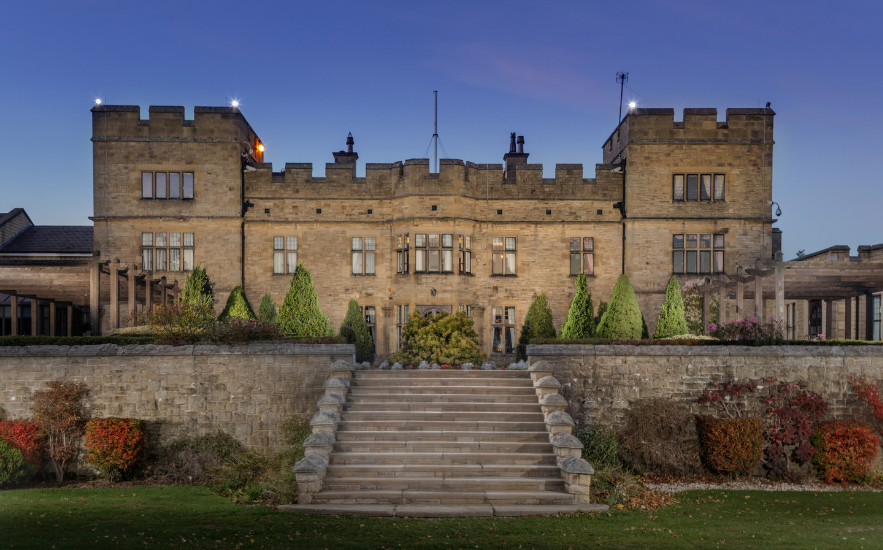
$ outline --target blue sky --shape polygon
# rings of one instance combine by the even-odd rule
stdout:
[[[233,97],[267,146],[266,159],[280,169],[287,162],[312,162],[318,176],[352,131],[363,174],[365,162],[389,162],[424,156],[432,133],[432,90],[439,90],[439,135],[448,156],[476,162],[501,162],[512,130],[524,135],[531,162],[544,163],[547,176],[554,176],[554,163],[584,163],[591,178],[604,141],[616,125],[619,95],[615,72],[630,71],[625,97],[643,107],[673,107],[679,121],[683,107],[717,107],[721,121],[727,107],[758,107],[770,101],[775,112],[774,200],[781,204],[785,257],[838,244],[856,245],[883,243],[880,210],[883,203],[883,72],[881,68],[883,4],[877,2],[717,2],[678,0],[635,2],[283,2],[277,3],[179,2],[21,2],[0,33],[0,161],[0,211],[23,206],[38,224],[87,224],[92,210],[90,112],[96,96],[110,103],[140,105],[144,119],[149,105],[184,105],[189,119],[195,105],[223,105]]]

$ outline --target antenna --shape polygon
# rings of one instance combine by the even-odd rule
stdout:
[[[616,72],[616,82],[621,83],[621,93],[619,109],[619,118],[618,125],[622,118],[621,114],[622,106],[624,85],[628,80],[629,72]]]
[[[434,94],[434,132],[433,136],[434,146],[434,157],[435,173],[438,173],[438,158],[437,154],[438,144],[437,119],[437,96],[438,92],[437,90],[433,92]]]

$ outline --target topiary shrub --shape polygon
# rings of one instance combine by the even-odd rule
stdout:
[[[599,303],[597,314],[595,317],[595,332],[597,335],[597,329],[600,324],[600,321],[604,314],[607,310],[608,306],[607,302],[601,300]]]
[[[819,469],[824,478],[829,482],[839,481],[844,484],[848,481],[862,482],[867,478],[874,458],[877,452],[878,439],[874,433],[871,425],[864,421],[847,419],[816,423],[811,441],[816,450],[813,462]]]
[[[141,420],[111,417],[90,420],[86,425],[85,434],[85,447],[87,451],[87,460],[113,482],[127,473],[135,464],[141,455],[144,443],[144,424]]]
[[[653,338],[658,339],[687,334],[689,333],[684,311],[684,306],[679,282],[673,275],[669,281],[665,293],[665,297],[653,336]]]
[[[39,424],[35,422],[16,420],[8,421],[0,420],[0,439],[18,449],[29,463],[33,466],[35,472],[40,472],[42,464],[45,448]]]
[[[259,305],[258,315],[257,316],[259,322],[266,323],[276,323],[277,313],[276,306],[270,293],[264,294]]]
[[[256,317],[242,287],[237,285],[231,292],[226,303],[225,307],[217,319],[222,322],[233,318],[245,320],[254,320]]]
[[[555,338],[556,334],[554,327],[552,313],[545,294],[541,294],[534,299],[528,311],[525,323],[529,325],[530,340],[537,338]]]
[[[594,311],[591,294],[587,290],[587,279],[585,273],[580,273],[577,278],[576,283],[576,292],[564,323],[562,326],[559,337],[565,339],[583,339],[593,337],[595,332]]]
[[[347,343],[354,344],[356,349],[356,362],[372,362],[374,358],[374,343],[368,326],[359,306],[358,302],[354,299],[349,299],[348,308],[340,329],[340,336],[346,339]]]
[[[293,274],[290,288],[279,311],[277,322],[282,333],[287,337],[307,337],[334,336],[334,331],[327,317],[319,307],[317,293],[308,270],[300,263]]]
[[[600,323],[596,330],[597,337],[601,339],[641,339],[643,322],[641,312],[632,286],[627,276],[621,274],[614,288],[610,303],[602,318]]]
[[[625,427],[619,434],[619,456],[623,463],[637,472],[645,472],[661,475],[688,476],[697,473],[701,468],[698,450],[691,428],[692,417],[687,406],[683,403],[668,399],[643,399],[632,403],[625,416]]]
[[[19,449],[0,439],[0,488],[17,486],[29,480],[34,475],[34,469]]]
[[[711,472],[723,475],[745,475],[751,472],[760,462],[764,446],[762,418],[719,418],[711,416],[696,416],[697,434],[699,438],[702,462]]]
[[[465,363],[482,364],[486,358],[478,343],[472,319],[463,312],[452,314],[443,312],[423,318],[416,309],[411,314],[403,330],[402,337],[403,342],[401,350],[393,353],[389,356],[388,361],[405,365],[416,365],[423,361],[445,365],[461,365]]]
[[[187,276],[182,294],[182,301],[189,304],[206,303],[213,304],[214,300],[213,295],[214,284],[210,280],[205,269],[196,264]]]

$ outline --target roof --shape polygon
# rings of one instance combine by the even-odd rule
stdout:
[[[43,254],[91,254],[93,250],[93,227],[89,226],[31,226],[16,237],[1,249],[0,253],[7,254],[32,254],[36,253]]]
[[[836,245],[814,252],[805,254],[792,261],[801,261],[815,257],[830,252],[844,252],[849,253],[850,247],[846,245]]]
[[[23,208],[15,208],[7,213],[0,215],[0,226],[1,226],[18,215],[20,213],[24,212]]]

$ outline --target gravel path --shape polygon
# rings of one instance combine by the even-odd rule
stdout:
[[[837,492],[844,491],[871,492],[881,492],[881,490],[864,485],[852,485],[828,484],[813,480],[797,483],[775,482],[760,478],[750,478],[742,480],[738,480],[716,483],[704,481],[686,482],[663,482],[659,483],[645,482],[645,487],[661,492],[676,493],[691,490],[748,490],[783,491]]]

